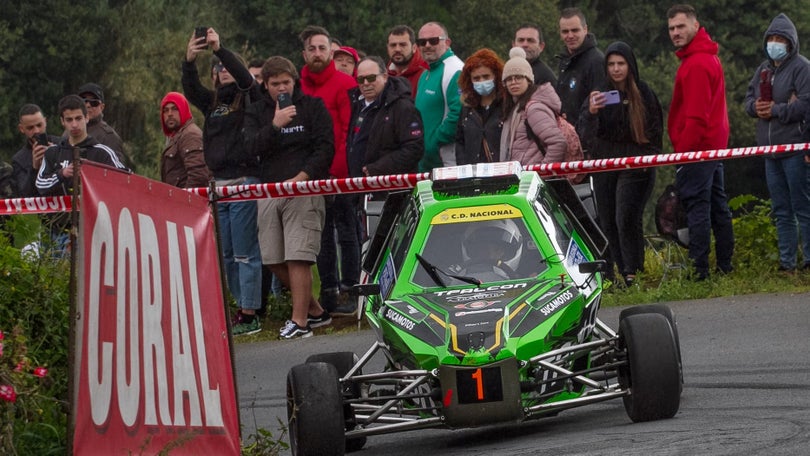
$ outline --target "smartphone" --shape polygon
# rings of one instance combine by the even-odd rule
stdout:
[[[605,98],[605,105],[617,104],[621,102],[620,94],[618,90],[610,90],[612,91],[602,92]]]
[[[279,108],[279,109],[283,109],[287,107],[292,105],[292,102],[289,94],[287,93],[279,93],[277,97],[277,101]]]
[[[47,133],[39,133],[35,135],[35,139],[37,143],[44,146],[48,146],[49,145],[49,141]]]
[[[199,26],[195,28],[195,30],[194,34],[195,38],[203,38],[207,37],[207,33],[208,27],[206,26]]]
[[[760,100],[768,102],[772,101],[772,96],[771,73],[769,69],[763,69],[760,74],[760,81],[759,85],[760,93]]]

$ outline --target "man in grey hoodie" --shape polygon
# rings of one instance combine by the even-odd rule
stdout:
[[[745,100],[745,110],[752,117],[757,118],[756,137],[758,145],[792,144],[804,142],[803,120],[810,107],[810,61],[799,53],[799,41],[796,28],[791,20],[784,14],[780,13],[772,21],[764,35],[763,49],[767,57],[758,67],[749,84]],[[810,154],[804,150],[790,153],[767,156],[765,161],[766,179],[771,196],[772,208],[776,220],[779,254],[779,270],[792,271],[796,269],[798,245],[801,238],[804,262],[802,270],[810,270],[810,186],[808,182],[810,175]]]

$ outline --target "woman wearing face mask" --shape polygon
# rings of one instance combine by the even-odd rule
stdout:
[[[510,51],[510,58],[504,67],[502,78],[505,88],[503,112],[504,122],[501,137],[501,161],[518,161],[523,165],[546,164],[564,161],[567,144],[556,118],[560,115],[561,101],[550,83],[535,85],[532,69],[525,57],[525,52],[522,48],[516,47]]]
[[[592,92],[583,105],[577,128],[580,137],[589,141],[589,148],[593,159],[659,154],[662,147],[663,123],[662,109],[656,95],[639,77],[637,62],[630,46],[623,42],[614,42],[608,46],[605,52],[606,81],[604,86]],[[609,271],[605,277],[614,281],[613,264],[617,266],[625,284],[630,285],[634,282],[637,272],[644,270],[644,243],[642,218],[645,205],[649,198],[655,183],[655,168],[645,168],[599,173],[593,175],[599,225],[609,241],[608,257]],[[613,95],[612,100],[606,95],[606,91],[618,91],[618,98]]]
[[[799,54],[799,43],[797,31],[791,20],[785,14],[779,14],[772,21],[764,35],[763,49],[768,57],[756,70],[748,87],[745,102],[746,113],[757,119],[756,136],[758,145],[788,144],[805,142],[802,120],[810,107],[810,64],[807,58]],[[802,270],[810,270],[810,189],[808,185],[810,158],[806,150],[769,156],[765,160],[766,179],[771,198],[772,208],[776,223],[779,254],[779,270],[790,272],[796,270],[799,238],[802,244],[803,260]]]
[[[501,113],[501,99],[503,91],[501,78],[504,63],[492,50],[484,48],[476,52],[467,59],[458,80],[463,105],[458,124],[456,138],[456,157],[458,165],[500,161],[499,144],[502,126]]]

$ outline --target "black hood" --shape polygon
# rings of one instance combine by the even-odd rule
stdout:
[[[390,75],[381,97],[385,104],[390,104],[399,98],[410,98],[412,93],[410,83],[407,79]]]
[[[763,49],[767,56],[766,45],[768,36],[778,35],[788,40],[791,43],[786,60],[799,53],[799,40],[796,28],[792,21],[783,13],[781,13],[774,18],[763,36]]]
[[[626,43],[621,41],[617,41],[610,44],[605,51],[605,72],[607,76],[607,63],[608,57],[612,54],[618,54],[625,58],[636,82],[640,81],[637,62],[631,47]]]

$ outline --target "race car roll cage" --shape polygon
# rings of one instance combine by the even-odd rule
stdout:
[[[344,397],[344,404],[351,408],[355,418],[346,420],[355,424],[355,429],[348,429],[344,435],[348,439],[398,432],[447,426],[441,411],[442,391],[430,386],[439,380],[439,370],[394,370],[369,374],[357,374],[381,350],[390,367],[396,365],[385,343],[378,340],[359,359],[340,380]],[[623,389],[615,379],[618,369],[628,365],[624,350],[620,345],[618,334],[597,318],[593,333],[595,340],[552,350],[533,357],[526,361],[519,361],[521,368],[531,365],[558,374],[554,377],[534,382],[521,382],[521,393],[535,391],[547,383],[565,381],[569,390],[575,383],[586,389],[579,397],[554,402],[522,406],[522,421],[556,413],[568,409],[622,397],[631,394],[629,389]],[[589,351],[594,367],[573,371],[562,366]],[[391,395],[369,396],[370,386],[388,386],[403,387]],[[409,400],[413,404],[422,401],[429,405],[422,407],[405,407]],[[363,397],[352,397],[352,391],[362,391]],[[423,411],[434,415],[427,417],[419,416]],[[542,395],[529,398],[534,401],[543,399]]]

